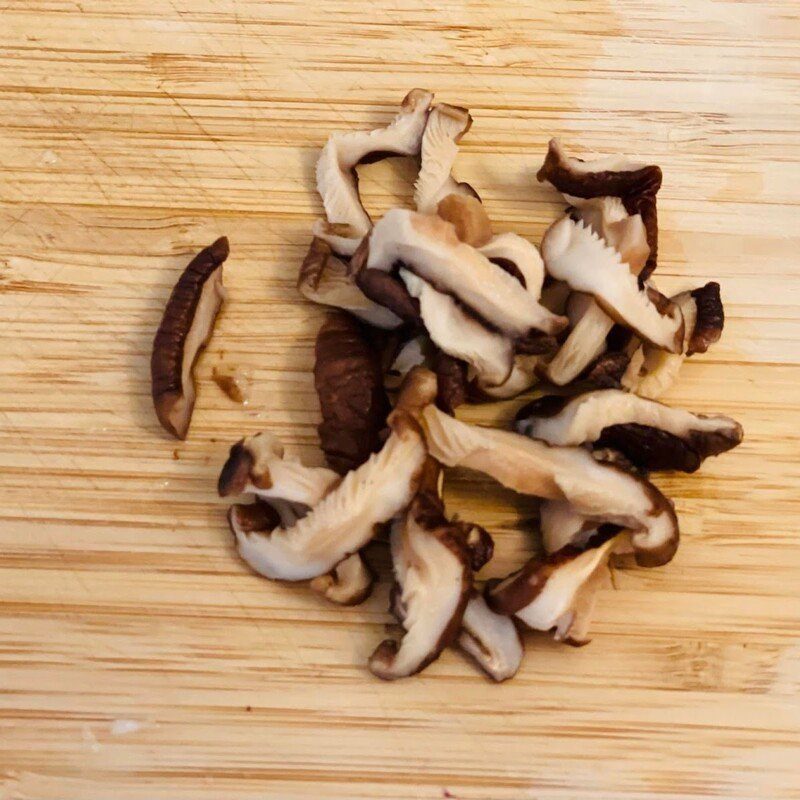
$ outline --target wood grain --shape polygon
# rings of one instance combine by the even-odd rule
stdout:
[[[232,800],[240,798],[462,798],[466,800],[800,798],[800,538],[800,467],[797,422],[800,405],[800,23],[795,0],[662,2],[330,0],[5,0],[0,15],[0,738],[0,798],[8,800]],[[459,156],[458,177],[479,187],[497,227],[539,238],[561,204],[533,179],[551,134],[586,152],[630,151],[662,165],[660,287],[668,292],[713,278],[722,283],[729,323],[720,346],[688,363],[670,399],[691,409],[734,414],[746,427],[746,443],[693,476],[658,477],[676,503],[685,535],[676,560],[663,570],[619,570],[616,589],[601,596],[592,645],[577,651],[531,635],[522,672],[508,685],[492,686],[453,651],[416,679],[387,685],[370,678],[364,663],[387,623],[385,586],[363,608],[332,608],[300,586],[273,585],[247,572],[234,553],[213,484],[230,442],[266,426],[314,463],[318,413],[310,373],[313,337],[323,314],[299,298],[293,284],[312,221],[321,211],[311,178],[316,154],[330,130],[372,127],[388,120],[407,89],[420,85],[472,110],[475,121]],[[199,367],[200,395],[189,441],[176,444],[161,433],[149,404],[149,345],[170,288],[189,255],[222,233],[232,240],[226,278],[231,298]],[[501,575],[531,550],[530,505],[469,474],[455,473],[448,482],[449,504],[495,531],[499,551],[488,572]],[[364,170],[369,208],[378,213],[409,193],[407,165],[386,163]],[[222,364],[248,371],[254,387],[250,406],[236,407],[213,385],[211,371]],[[470,410],[469,419],[507,420],[513,405]]]

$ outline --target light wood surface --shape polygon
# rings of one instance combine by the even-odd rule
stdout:
[[[0,791],[2,800],[234,800],[242,798],[461,798],[465,800],[608,798],[800,798],[800,535],[800,269],[800,25],[796,0],[659,2],[332,0],[5,0],[0,11]],[[706,356],[691,359],[669,400],[691,409],[732,414],[745,424],[746,443],[693,475],[656,478],[677,503],[684,539],[675,561],[664,569],[618,571],[615,590],[601,595],[591,646],[576,650],[530,635],[522,672],[507,685],[493,686],[452,650],[418,678],[386,685],[369,676],[364,664],[387,624],[385,587],[362,608],[333,608],[301,586],[274,585],[249,573],[237,558],[213,489],[228,446],[242,434],[268,427],[314,464],[318,410],[310,373],[313,339],[323,313],[300,299],[293,285],[312,221],[322,210],[312,184],[313,163],[328,132],[384,124],[409,87],[428,86],[443,101],[469,106],[476,121],[458,157],[458,176],[478,186],[497,225],[538,239],[562,204],[533,180],[551,134],[582,152],[630,151],[662,165],[660,286],[667,292],[716,278],[722,283],[728,320],[723,341]],[[148,397],[149,346],[170,287],[190,255],[224,232],[232,243],[225,279],[231,296],[199,368],[200,396],[188,442],[176,444],[159,431]],[[530,505],[471,475],[455,474],[448,483],[449,507],[490,527],[499,545],[488,574],[505,574],[531,551]],[[408,166],[388,163],[364,170],[363,188],[375,213],[410,193]],[[233,405],[210,380],[219,364],[246,370],[254,386],[249,407]],[[518,403],[468,412],[470,419],[507,419]]]

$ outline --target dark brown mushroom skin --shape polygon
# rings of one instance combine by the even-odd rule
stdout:
[[[706,458],[726,452],[741,443],[742,436],[736,433],[690,431],[686,439],[654,427],[633,423],[606,426],[594,446],[598,448],[611,448],[619,451],[637,467],[651,471],[680,471],[690,473],[695,472]]]
[[[267,503],[257,499],[254,503],[246,504],[233,504],[228,511],[229,525],[233,531],[234,526],[245,532],[269,532],[280,526],[281,522],[279,515],[272,506]]]
[[[176,403],[184,397],[185,388],[182,381],[185,343],[192,326],[205,284],[222,265],[229,255],[229,243],[227,237],[221,237],[212,244],[199,252],[186,267],[174,287],[165,308],[160,325],[154,339],[151,360],[152,397],[156,413],[163,428],[178,439],[186,439],[192,410],[188,409],[184,420],[179,421],[172,418],[170,413]],[[197,356],[207,342],[203,342],[198,349]]]
[[[332,249],[326,241],[317,237],[313,237],[309,248],[300,268],[298,278],[298,288],[307,285],[313,289],[317,289],[328,261],[332,253]]]
[[[439,408],[446,413],[453,415],[456,408],[465,403],[467,399],[468,384],[467,379],[467,367],[466,363],[438,349],[434,359],[433,368],[437,378],[437,394],[436,403]]]
[[[687,346],[687,355],[690,356],[696,353],[705,353],[709,347],[720,339],[724,326],[724,309],[721,299],[719,282],[709,282],[704,286],[693,290],[691,294],[695,301],[697,312],[696,322]]]
[[[383,445],[382,433],[385,427],[389,404],[383,385],[383,375],[380,350],[374,346],[364,326],[352,316],[343,312],[329,315],[319,332],[316,340],[314,376],[322,414],[322,421],[318,429],[322,448],[331,467],[341,474],[359,466]]]
[[[585,371],[583,375],[579,376],[576,382],[582,387],[597,389],[606,388],[620,388],[621,380],[630,360],[630,356],[625,351],[607,351],[599,356]]]
[[[218,493],[220,497],[225,497],[242,494],[250,481],[251,471],[254,465],[253,455],[244,447],[243,439],[230,447],[229,456],[222,468],[218,481]]]
[[[569,164],[560,158],[560,153],[551,140],[545,160],[537,175],[539,182],[550,182],[559,192],[586,199],[605,196],[620,197],[628,214],[640,214],[645,228],[650,252],[646,263],[639,276],[640,286],[650,277],[657,266],[658,246],[658,229],[656,195],[662,184],[662,170],[656,165],[649,165],[636,170],[622,171],[603,171],[584,173],[575,173]]]

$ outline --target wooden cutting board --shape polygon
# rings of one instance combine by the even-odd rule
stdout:
[[[800,29],[797,2],[646,2],[335,0],[7,0],[0,14],[0,157],[3,201],[0,220],[0,799],[9,800],[237,800],[241,798],[459,798],[471,800],[607,798],[799,798],[800,542],[800,264]],[[454,650],[417,678],[389,684],[372,679],[364,664],[387,624],[385,584],[363,607],[328,606],[302,586],[275,585],[249,573],[235,555],[214,482],[229,445],[244,433],[269,428],[309,463],[317,463],[311,344],[324,314],[298,298],[293,282],[320,205],[312,181],[316,154],[330,131],[384,125],[413,86],[432,88],[439,100],[469,106],[475,120],[458,160],[458,177],[478,186],[498,230],[514,230],[537,241],[563,204],[533,179],[549,138],[557,134],[578,153],[626,151],[663,166],[659,287],[667,293],[718,278],[728,319],[722,343],[687,364],[668,400],[697,411],[732,414],[746,426],[746,443],[691,476],[657,476],[679,510],[684,540],[675,561],[663,569],[618,571],[615,589],[600,596],[591,646],[576,651],[531,634],[521,674],[503,686],[492,685]],[[200,398],[188,442],[172,442],[158,428],[148,399],[149,346],[165,300],[188,256],[221,234],[229,235],[233,251],[225,274],[231,297],[199,368]],[[490,576],[515,569],[535,545],[532,505],[472,475],[454,474],[448,481],[449,508],[492,529],[498,545]],[[366,169],[362,183],[370,210],[378,214],[410,193],[411,167],[388,163]],[[233,404],[210,379],[214,367],[243,370],[253,385],[248,407]],[[470,419],[503,421],[519,404],[469,410]]]

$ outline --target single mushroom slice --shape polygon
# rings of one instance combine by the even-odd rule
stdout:
[[[313,302],[338,308],[349,312],[368,324],[383,329],[392,330],[402,325],[402,320],[389,310],[366,297],[356,284],[348,265],[333,254],[330,245],[322,239],[315,237],[301,266],[298,279],[298,289],[305,298]]]
[[[414,417],[422,406],[433,401],[436,391],[436,378],[429,373],[431,379],[416,380],[402,391],[395,410],[389,417],[390,435],[382,449],[359,467],[351,472],[301,519],[291,527],[264,534],[260,532],[242,533],[235,529],[240,556],[257,572],[271,579],[300,580],[316,577],[329,572],[343,560],[360,549],[373,537],[376,526],[388,520],[409,504],[415,493],[427,455],[423,437]]]
[[[587,443],[620,451],[637,467],[649,470],[676,470],[694,472],[706,457],[718,455],[737,446],[742,440],[743,433],[741,425],[731,418],[720,415],[700,415],[667,406],[618,389],[607,389],[590,392],[570,398],[561,398],[561,409],[551,403],[541,414],[536,401],[518,414],[516,424],[518,432],[554,445],[575,446]]]
[[[514,266],[518,279],[530,294],[538,300],[541,295],[545,272],[541,257],[536,247],[526,239],[513,232],[505,232],[495,236],[485,244],[479,247],[481,253],[491,261],[500,265],[508,263]]]
[[[487,384],[478,378],[473,385],[474,394],[478,399],[490,401],[513,398],[533,387],[538,381],[538,371],[542,361],[542,357],[538,355],[515,354],[511,373],[505,382],[495,386]]]
[[[568,218],[563,218],[552,225],[546,234],[542,244],[542,253],[549,273],[558,279],[565,280],[574,290],[592,294],[600,307],[608,316],[635,331],[638,336],[656,346],[671,352],[679,352],[682,346],[684,330],[683,317],[679,307],[651,290],[640,288],[637,281],[617,252],[610,248],[582,222],[576,222]]]
[[[684,360],[689,355],[699,352],[705,352],[710,345],[720,339],[724,325],[724,311],[720,296],[720,285],[715,282],[710,282],[704,286],[675,296],[671,299],[682,311],[685,322],[683,347],[681,353],[669,353],[657,349],[646,343],[633,352],[631,359],[621,381],[623,387],[643,397],[655,399],[661,396],[674,384]]]
[[[334,253],[344,258],[348,258],[353,256],[364,239],[353,226],[346,224],[329,223],[323,219],[314,220],[311,231],[313,238],[318,239],[326,243]]]
[[[359,131],[333,133],[323,149],[316,167],[317,188],[323,202],[328,223],[349,226],[350,240],[361,240],[371,228],[371,220],[362,204],[358,190],[358,181],[355,169],[359,163],[369,163],[386,157],[418,154],[433,95],[429,92],[421,89],[413,89],[404,99],[399,113],[390,125],[369,132]]]
[[[398,592],[394,605],[402,608],[402,622],[406,632],[401,641],[385,640],[376,648],[369,661],[370,670],[378,677],[389,680],[410,676],[422,670],[439,656],[443,649],[453,642],[458,635],[472,585],[471,557],[460,524],[447,521],[437,496],[421,491],[413,500],[405,516],[392,527],[391,551]]]
[[[436,210],[439,217],[452,224],[459,240],[474,247],[480,248],[487,245],[492,239],[492,228],[490,219],[482,203],[473,196],[454,194],[446,195],[439,203]]]
[[[516,280],[474,248],[458,240],[453,225],[436,216],[424,215],[403,209],[392,209],[375,225],[370,236],[366,261],[366,268],[391,272],[398,262],[432,285],[437,291],[452,294],[481,318],[508,336],[524,337],[532,331],[554,334],[563,329],[567,321],[547,310]]]
[[[596,461],[586,449],[571,447],[557,447],[510,432],[466,424],[447,415],[430,405],[420,414],[430,454],[446,466],[459,466],[483,472],[514,491],[549,499],[568,500],[586,519],[620,525],[628,531],[640,566],[659,566],[671,560],[677,548],[679,537],[678,523],[672,504],[655,486],[645,479],[613,465]],[[414,371],[409,378],[420,374]]]
[[[649,249],[648,259],[639,277],[642,282],[648,278],[656,268],[658,248],[658,230],[656,196],[663,180],[660,167],[632,160],[624,156],[614,156],[587,161],[566,156],[558,140],[554,139],[550,141],[545,161],[537,176],[539,182],[548,182],[564,195],[586,199],[612,196],[621,198],[628,214],[640,216],[645,227]]]
[[[451,295],[437,291],[427,282],[411,271],[403,268],[399,273],[410,294],[419,300],[421,317],[432,341],[446,353],[471,365],[482,382],[488,385],[499,385],[506,381],[512,370],[515,347],[509,338],[487,328],[461,307]]]
[[[483,595],[473,590],[468,601],[462,620],[462,626],[457,639],[458,646],[473,659],[487,675],[497,682],[502,682],[514,676],[518,670],[522,660],[523,652],[522,640],[514,623],[509,616],[496,613],[489,608]]]
[[[314,380],[322,414],[322,421],[318,429],[322,448],[331,466],[338,472],[343,473],[362,464],[370,454],[377,451],[380,447],[389,405],[384,387],[381,354],[370,335],[357,320],[345,314],[337,313],[330,316],[319,331],[315,351]]]
[[[554,553],[568,546],[580,549],[585,549],[591,539],[597,532],[597,524],[587,521],[585,517],[578,513],[569,502],[562,500],[543,500],[540,506],[540,526],[543,547],[546,553]]]
[[[223,265],[229,254],[228,238],[221,237],[194,257],[182,273],[172,291],[153,342],[151,361],[152,397],[157,417],[163,428],[178,439],[186,438],[196,398],[193,368],[199,354],[211,337],[217,315],[226,297],[223,281]]]
[[[348,606],[361,604],[371,593],[375,579],[375,575],[360,553],[355,553],[342,561],[330,572],[312,579],[310,583],[310,588],[335,603]]]
[[[486,597],[489,608],[500,614],[512,615],[534,630],[553,631],[555,640],[578,646],[588,644],[588,629],[595,605],[598,590],[610,584],[609,558],[621,542],[618,534],[597,547],[582,551],[569,547],[542,558],[533,558],[520,570],[501,581],[488,585]]]
[[[472,125],[472,118],[466,109],[446,104],[438,104],[429,113],[422,138],[420,152],[421,158],[420,169],[415,183],[414,199],[418,212],[431,214],[435,212],[441,200],[453,193],[476,197],[476,193],[469,184],[455,182],[451,174],[458,151],[458,143]]]

